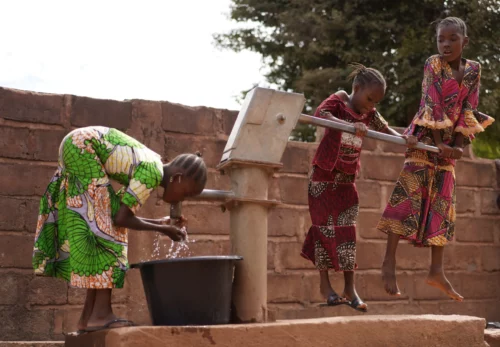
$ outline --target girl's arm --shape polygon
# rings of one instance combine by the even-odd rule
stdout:
[[[160,232],[170,237],[172,240],[177,241],[184,240],[186,236],[185,231],[175,226],[171,225],[161,225],[152,223],[140,218],[135,216],[134,214],[126,205],[122,204],[119,209],[114,218],[115,225],[121,227],[137,230],[142,230],[149,231]]]

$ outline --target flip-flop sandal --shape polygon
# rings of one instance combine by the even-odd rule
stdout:
[[[486,329],[500,329],[500,322],[488,322],[486,325]]]
[[[336,306],[341,305],[348,304],[347,300],[345,300],[345,298],[340,296],[336,294],[330,294],[327,299],[327,302],[324,304],[319,305],[322,306]]]
[[[116,328],[126,327],[135,326],[135,325],[136,324],[129,320],[123,319],[116,319],[109,322],[108,322],[102,326],[88,327],[82,331],[86,333],[94,332],[113,328],[112,325],[120,323],[124,324],[128,324],[126,325],[122,325]]]
[[[360,306],[365,303],[357,297],[354,300],[350,301],[349,306],[356,310],[360,312],[366,313],[368,310],[369,309],[365,308],[360,307]]]

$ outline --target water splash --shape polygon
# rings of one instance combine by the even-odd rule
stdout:
[[[193,243],[197,240],[190,240],[189,236],[186,232],[186,240],[179,242],[175,242],[170,239],[170,245],[167,251],[167,242],[164,242],[162,247],[160,241],[160,234],[157,235],[153,242],[153,251],[152,256],[155,260],[160,258],[161,249],[163,248],[165,255],[165,259],[174,259],[180,256],[183,257],[192,255],[192,253],[189,249],[189,243]],[[183,229],[186,231],[185,226]]]

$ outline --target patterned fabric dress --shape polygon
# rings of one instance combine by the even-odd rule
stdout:
[[[455,172],[455,160],[441,157],[434,153],[408,148],[404,166],[384,213],[378,225],[378,229],[386,233],[395,233],[408,240],[416,246],[443,246],[453,238],[456,215]],[[469,144],[474,138],[474,134],[481,132],[494,121],[491,117],[478,114],[477,109],[479,95],[480,73],[480,64],[466,59],[463,81],[460,86],[454,78],[450,66],[440,55],[434,55],[427,60],[424,69],[424,77],[422,87],[422,97],[419,110],[405,133],[416,136],[420,141],[435,146],[432,134],[432,129],[440,129],[443,143],[453,147],[458,132],[464,135],[464,144]]]
[[[63,278],[73,287],[98,289],[103,288],[123,288],[125,272],[128,268],[127,252],[128,238],[127,229],[114,226],[113,219],[121,204],[125,204],[135,213],[145,202],[153,189],[160,185],[163,175],[163,167],[160,156],[129,136],[117,130],[103,127],[89,127],[74,130],[66,136],[60,146],[58,167],[41,201],[35,239],[34,251],[32,260],[35,274]],[[113,189],[109,180],[114,180],[125,186],[117,194]]]
[[[325,135],[318,148],[314,159],[308,188],[309,210],[313,225],[310,227],[304,243],[301,255],[307,259],[311,260],[319,270],[351,271],[356,268],[356,220],[359,210],[358,194],[355,184],[355,178],[360,166],[359,160],[362,146],[362,137],[326,128]],[[349,108],[345,104],[337,95],[332,95],[319,106],[315,113],[315,117],[324,117],[329,114],[350,123],[362,122],[375,130],[385,132],[388,128],[387,123],[378,112],[374,110],[366,115],[359,115]]]

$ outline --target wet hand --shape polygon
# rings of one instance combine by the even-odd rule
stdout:
[[[366,125],[364,123],[358,122],[353,124],[356,132],[356,136],[363,137],[367,134],[368,129]]]
[[[442,143],[437,146],[440,151],[439,155],[444,158],[452,158],[453,150],[453,148],[443,143]]]
[[[463,149],[459,147],[453,147],[453,150],[451,158],[456,160],[461,159],[461,158],[463,154]]]
[[[163,234],[169,237],[174,241],[183,241],[186,239],[187,235],[187,231],[185,227],[180,228],[176,226],[170,226],[165,229],[160,230]]]
[[[412,135],[402,135],[402,139],[403,137],[406,141],[407,146],[411,148],[415,147],[418,143],[418,138]]]
[[[188,226],[187,225],[187,219],[183,216],[179,217],[181,218],[174,219],[174,225],[180,228]],[[165,216],[167,217],[164,217],[159,220],[161,225],[170,225],[172,220],[169,216]]]

